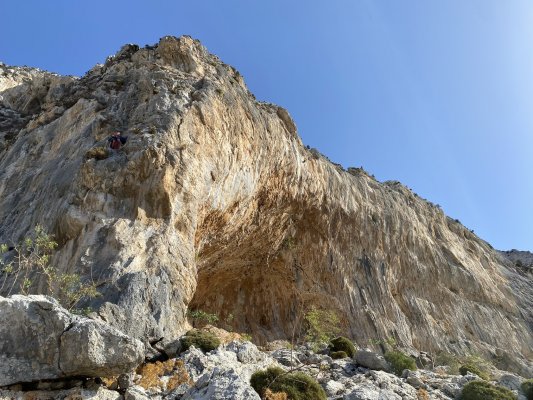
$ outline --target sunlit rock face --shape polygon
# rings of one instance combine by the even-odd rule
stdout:
[[[440,208],[422,199],[398,182],[378,182],[359,168],[345,170],[302,144],[287,110],[256,100],[246,87],[240,74],[189,37],[166,37],[153,47],[124,46],[118,53],[80,78],[59,76],[37,70],[0,66],[0,222],[0,242],[15,242],[38,224],[53,232],[60,246],[52,261],[65,272],[76,272],[97,282],[101,296],[88,303],[105,320],[136,338],[175,337],[187,328],[186,313],[188,306],[218,314],[237,330],[251,332],[256,340],[288,338],[305,310],[312,306],[335,310],[342,319],[343,328],[363,346],[371,339],[394,337],[402,346],[428,351],[482,352],[503,358],[532,357],[533,289],[530,275],[524,274],[461,224],[445,216]],[[129,138],[126,145],[117,153],[105,149],[107,136],[116,128]]]

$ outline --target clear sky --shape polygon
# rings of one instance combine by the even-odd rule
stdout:
[[[29,65],[64,74],[80,75],[127,43],[155,44],[161,36],[187,34],[199,39],[212,52],[239,70],[258,99],[276,103],[288,109],[295,120],[304,143],[318,149],[332,160],[345,166],[362,166],[380,180],[399,180],[423,197],[441,205],[444,211],[499,249],[533,250],[533,2],[529,0],[448,0],[444,1],[412,0],[305,0],[147,1],[1,0],[0,60],[10,65]]]

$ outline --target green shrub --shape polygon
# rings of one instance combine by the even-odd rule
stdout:
[[[192,331],[187,332],[185,336],[181,338],[181,342],[183,351],[187,351],[191,346],[195,346],[205,352],[207,352],[215,349],[221,344],[219,339],[213,334],[209,332],[201,331],[194,329],[190,330]]]
[[[521,385],[521,389],[525,395],[528,400],[533,400],[533,379],[527,379],[529,380],[525,380]]]
[[[468,383],[463,387],[462,393],[460,399],[463,400],[516,400],[516,396],[508,389],[498,386],[493,385],[487,382],[483,381],[476,380]]]
[[[436,356],[434,363],[435,366],[449,366],[448,373],[451,374],[456,375],[460,374],[459,369],[461,365],[458,357],[450,353],[444,351],[440,351]]]
[[[339,334],[340,330],[339,326],[340,320],[338,316],[334,311],[328,310],[320,310],[313,308],[305,314],[306,330],[306,340],[312,343],[327,343],[334,337]]]
[[[209,313],[199,309],[197,310],[189,310],[188,315],[191,319],[194,327],[202,327],[208,324],[212,325],[219,321],[219,317],[215,314]]]
[[[346,352],[342,351],[334,351],[330,353],[331,358],[334,359],[339,359],[348,358],[349,356]]]
[[[468,371],[469,372],[475,374],[484,380],[490,380],[490,377],[487,372],[482,369],[479,365],[473,362],[466,362],[466,363],[460,366],[459,371],[461,375],[466,375]]]
[[[386,361],[390,364],[393,370],[396,374],[400,376],[402,374],[403,370],[408,369],[413,371],[417,369],[415,360],[402,352],[398,350],[394,350],[385,353],[385,357]]]
[[[331,340],[330,343],[329,347],[330,351],[335,352],[343,352],[347,354],[347,356],[352,357],[355,355],[356,349],[354,345],[348,338],[340,336]]]
[[[264,396],[264,393],[267,388],[274,392],[286,392],[290,400],[326,400],[326,394],[316,380],[301,372],[294,372],[288,373],[278,367],[269,367],[267,370],[259,371],[253,374],[250,381],[251,385],[260,396]]]

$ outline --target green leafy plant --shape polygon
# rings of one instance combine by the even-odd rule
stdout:
[[[191,346],[195,346],[205,352],[207,352],[216,349],[221,344],[219,339],[213,334],[209,332],[193,329],[187,332],[185,336],[180,339],[182,346],[183,351],[187,351]]]
[[[463,388],[460,399],[463,400],[516,400],[516,396],[508,389],[498,386],[493,385],[487,382],[483,381],[475,380],[477,381],[472,381],[466,384]]]
[[[327,343],[336,336],[337,336],[340,331],[339,325],[340,320],[337,314],[331,310],[321,310],[313,308],[305,314],[305,321],[307,328],[305,337],[308,342],[315,343]]]
[[[192,321],[192,325],[195,327],[201,327],[207,324],[214,324],[219,321],[219,317],[215,314],[206,312],[202,310],[198,309],[199,310],[192,310],[188,312],[188,316]]]
[[[266,370],[258,371],[253,374],[250,381],[251,385],[258,394],[263,397],[267,388],[273,392],[283,392],[287,394],[289,399],[294,400],[326,400],[326,394],[322,388],[315,379],[301,372],[286,372],[282,369],[278,367],[271,367]]]
[[[414,371],[417,369],[415,360],[402,352],[398,350],[394,350],[392,351],[386,352],[384,356],[386,360],[390,365],[395,374],[399,376],[402,374],[403,370],[408,369]]]
[[[57,299],[68,311],[73,311],[81,300],[85,298],[93,298],[99,295],[94,282],[83,282],[79,274],[70,274],[59,272],[56,267],[50,264],[51,257],[58,244],[54,241],[52,236],[45,232],[42,226],[37,225],[32,233],[12,248],[13,255],[7,262],[0,258],[0,270],[3,276],[3,281],[0,287],[0,292],[8,285],[7,295],[17,291],[23,294],[29,294],[34,286],[34,279],[40,276],[45,279],[46,287],[44,294],[48,294]],[[0,255],[7,253],[11,249],[3,243],[0,247]],[[38,290],[34,291],[40,294]]]
[[[354,357],[356,350],[356,348],[352,342],[348,338],[341,336],[331,339],[330,343],[329,348],[331,352],[343,352],[349,357]]]
[[[521,389],[524,394],[528,400],[533,400],[533,379],[527,379],[529,380],[525,380],[521,385]]]

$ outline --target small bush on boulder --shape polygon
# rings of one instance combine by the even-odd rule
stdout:
[[[483,381],[476,380],[468,383],[463,387],[462,393],[460,399],[463,400],[516,400],[516,396],[508,389],[498,386],[493,385],[487,382]]]
[[[330,353],[331,358],[334,359],[339,359],[348,358],[349,356],[346,352],[342,351],[334,351]]]
[[[255,372],[252,376],[250,381],[251,385],[260,396],[264,397],[267,389],[273,392],[285,392],[290,400],[326,400],[326,394],[316,380],[301,372],[294,372],[288,373],[278,367],[271,367],[266,370]]]
[[[527,379],[529,380],[525,380],[521,385],[521,389],[528,400],[533,400],[533,379]]]
[[[466,362],[466,363],[462,365],[459,369],[460,374],[464,376],[465,375],[469,372],[475,374],[481,378],[485,380],[489,380],[490,378],[487,372],[483,370],[480,366],[473,362]]]
[[[195,346],[205,352],[207,352],[215,349],[221,344],[219,339],[213,334],[209,332],[204,331],[200,331],[196,329],[193,329],[187,332],[185,336],[181,338],[181,342],[183,351],[187,351],[191,346]]]
[[[408,369],[414,371],[417,369],[415,360],[402,352],[398,350],[393,350],[393,351],[386,352],[384,356],[386,360],[390,364],[393,371],[400,377],[404,369]]]
[[[347,356],[352,357],[355,355],[356,349],[354,345],[348,338],[340,336],[331,340],[330,343],[329,348],[331,352],[343,352],[347,354]]]

